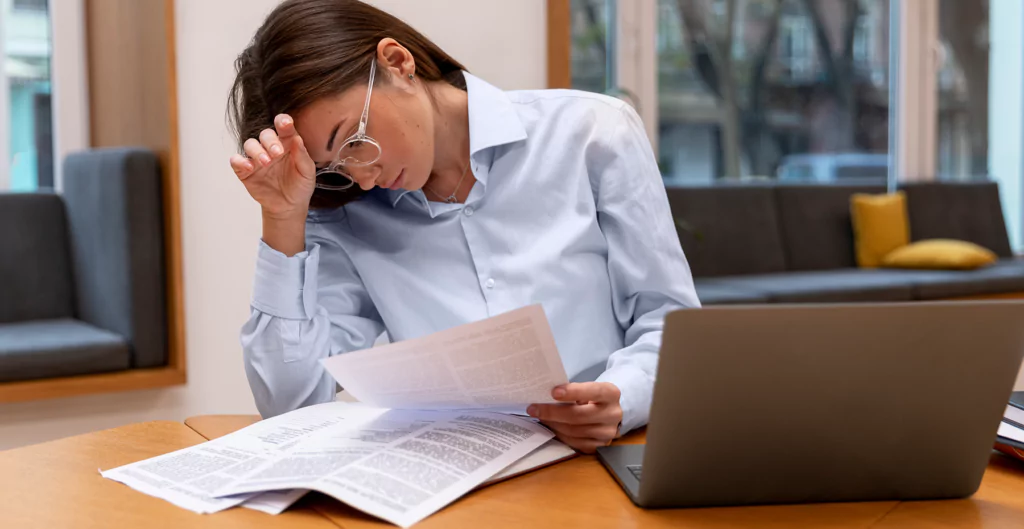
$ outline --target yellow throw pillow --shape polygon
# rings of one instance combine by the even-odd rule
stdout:
[[[944,239],[932,239],[919,241],[895,250],[886,256],[881,264],[886,267],[898,268],[967,270],[977,268],[991,264],[998,259],[994,253],[987,249],[972,243],[964,241]]]
[[[908,244],[910,239],[905,193],[900,191],[892,194],[874,195],[858,193],[851,196],[851,212],[856,253],[858,266],[865,268],[874,268],[880,266],[884,257],[893,251]]]

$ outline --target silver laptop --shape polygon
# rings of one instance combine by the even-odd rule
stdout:
[[[972,495],[979,486],[1024,353],[1024,302],[936,302],[932,303],[718,307],[678,311],[667,315],[646,444],[599,448],[598,457],[639,507],[729,506],[759,504],[957,498]]]

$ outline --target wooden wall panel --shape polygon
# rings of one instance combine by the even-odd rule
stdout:
[[[145,146],[158,153],[164,173],[165,234],[167,262],[169,331],[169,364],[184,376],[185,366],[180,217],[177,96],[175,47],[174,0],[85,0],[91,136],[92,147]]]
[[[547,82],[548,88],[571,88],[571,9],[570,0],[547,0]]]
[[[85,6],[89,84],[91,139],[94,147],[137,145],[149,147],[163,154],[170,150],[171,123],[176,117],[171,115],[171,93],[169,64],[173,50],[173,33],[173,11],[167,12],[167,2],[159,0],[86,0]]]

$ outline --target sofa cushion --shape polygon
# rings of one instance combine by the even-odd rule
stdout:
[[[893,268],[918,269],[954,270],[972,270],[993,264],[999,259],[994,253],[987,249],[966,241],[943,239],[917,241],[888,253],[882,260],[882,266]]]
[[[128,344],[119,336],[73,319],[56,319],[0,324],[0,382],[87,374],[129,369],[130,361]]]
[[[70,318],[74,313],[74,299],[66,220],[64,205],[59,196],[45,193],[1,193],[0,198],[0,323],[16,322],[39,319]]]
[[[855,242],[855,249],[858,266],[864,268],[878,268],[888,254],[910,243],[907,217],[906,198],[903,192],[876,195],[856,194],[851,198],[851,212]]]
[[[767,295],[748,288],[715,283],[721,279],[696,279],[695,285],[699,300],[703,306],[714,305],[745,304],[754,304],[765,303],[769,300]]]
[[[905,301],[912,300],[912,283],[909,278],[909,273],[901,271],[884,271],[865,269],[845,269],[841,270],[796,272],[709,279],[708,284],[714,286],[753,290],[766,296],[769,302],[778,303],[819,303]]]
[[[913,291],[915,299],[928,300],[1006,293],[1024,292],[1024,259],[1002,259],[991,266],[975,270],[963,271],[934,271],[925,276],[919,276],[913,280]]]
[[[850,203],[852,195],[856,193],[877,194],[886,192],[885,186],[789,185],[782,185],[775,189],[787,268],[794,271],[827,270],[856,267]]]
[[[781,272],[786,269],[773,187],[719,185],[703,187],[668,187],[667,192],[680,240],[694,277],[704,277]]]
[[[1013,255],[1009,241],[999,195],[998,183],[990,182],[967,182],[963,183],[929,182],[925,183],[908,183],[901,186],[907,196],[911,240],[916,241],[931,239],[956,239],[975,243],[994,252],[1000,257],[1008,258]]]

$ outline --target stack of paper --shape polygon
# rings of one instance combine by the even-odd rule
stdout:
[[[1016,392],[1004,412],[1004,417],[999,426],[998,432],[998,436],[1020,443],[1024,443],[1024,403],[1018,402],[1024,399],[1024,393]]]
[[[326,359],[323,364],[359,403],[333,402],[305,408],[263,421],[207,443],[102,472],[104,476],[198,513],[212,513],[238,505],[273,513],[281,512],[309,490],[321,491],[360,510],[406,527],[435,512],[472,489],[574,455],[572,450],[552,439],[552,433],[531,419],[484,409],[520,409],[533,402],[552,402],[550,390],[568,382],[542,309],[534,306],[419,339]]]

